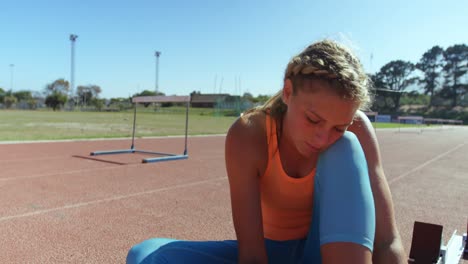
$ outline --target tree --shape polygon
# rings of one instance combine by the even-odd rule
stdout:
[[[4,98],[6,93],[4,89],[0,87],[0,103],[4,101]]]
[[[373,77],[373,81],[376,88],[387,89],[395,92],[394,103],[394,110],[398,110],[400,105],[400,101],[401,93],[407,88],[415,82],[418,79],[414,77],[410,77],[415,68],[414,64],[408,61],[396,60],[397,61],[392,61],[383,66],[377,74]]]
[[[6,95],[5,97],[4,95],[3,101],[7,109],[11,108],[16,102],[17,104],[17,98],[11,95]]]
[[[92,105],[97,109],[95,110],[101,111],[105,104],[105,99],[103,99],[93,98],[91,101],[91,105]]]
[[[443,88],[441,92],[441,96],[448,99],[451,99],[452,103],[451,102],[452,107],[457,106],[458,102],[458,98],[464,96],[468,90],[468,83],[462,81],[462,77],[467,74],[468,68],[468,46],[464,44],[458,44],[447,48],[443,53],[445,61],[444,68],[443,66],[445,80],[444,83]]]
[[[29,109],[33,109],[33,110],[37,108],[37,100],[33,98],[31,98],[27,100],[27,103],[29,107]]]
[[[443,54],[444,50],[438,46],[433,46],[429,51],[425,52],[420,60],[416,65],[416,68],[423,72],[424,78],[419,80],[419,84],[423,84],[424,93],[429,95],[430,100],[429,101],[429,106],[433,106],[433,97],[437,88],[440,84],[438,80],[441,74],[441,69],[443,65]]]
[[[78,98],[78,103],[82,105],[87,105],[90,103],[92,103],[93,99],[97,99],[102,90],[99,85],[89,85],[85,86],[78,86],[77,89],[76,94]]]
[[[254,98],[252,94],[248,92],[245,92],[242,96],[242,100],[247,100],[245,101],[253,102],[254,100]]]
[[[109,102],[108,107],[112,107],[117,108],[121,111],[127,109],[131,109],[132,107],[132,105],[131,98],[111,98]]]
[[[161,92],[157,92],[148,90],[145,90],[139,93],[134,94],[133,97],[140,96],[148,96],[165,95],[165,94]]]
[[[52,108],[53,110],[54,111],[63,107],[67,100],[67,96],[59,92],[53,92],[53,93],[46,97],[45,103],[47,106]]]
[[[255,100],[252,102],[257,103],[263,104],[269,100],[271,96],[265,95],[259,95],[255,98],[253,99]]]
[[[370,78],[372,82],[372,86],[374,89],[372,92],[373,100],[373,104],[371,109],[380,113],[391,113],[395,111],[397,99],[401,96],[401,92],[388,89],[382,77],[377,74],[369,74],[369,78]]]
[[[161,92],[157,92],[148,90],[145,90],[139,93],[134,94],[132,97],[143,96],[164,96],[165,94]],[[147,107],[152,104],[150,103],[141,103],[146,107]]]
[[[63,79],[58,79],[56,80],[52,83],[46,85],[46,94],[51,94],[55,92],[61,93],[62,94],[67,95],[69,91],[69,82],[62,78]]]
[[[33,94],[29,91],[26,91],[25,90],[21,91],[13,92],[13,96],[15,96],[16,97],[18,101],[27,101],[33,98],[32,95]]]

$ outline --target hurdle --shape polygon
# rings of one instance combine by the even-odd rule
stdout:
[[[461,259],[468,259],[467,232],[462,235],[458,235],[456,229],[445,246],[442,242],[442,236],[443,226],[435,224],[415,221],[414,223],[413,234],[408,262],[409,263],[422,264],[458,264]],[[468,233],[468,223],[467,225],[467,231]]]
[[[421,116],[398,116],[398,132],[401,133],[401,125],[403,120],[405,125],[409,123],[412,124],[417,124],[419,128],[418,134],[422,133],[422,127],[424,122],[424,118]]]
[[[424,124],[428,125],[432,124],[441,125],[439,126],[446,125],[447,125],[451,127],[459,125],[463,125],[463,121],[461,120],[448,119],[434,118],[424,118]]]
[[[147,163],[167,161],[174,160],[187,159],[188,157],[187,141],[188,135],[188,114],[190,102],[190,96],[141,96],[137,97],[133,97],[132,102],[134,105],[134,111],[133,128],[131,145],[129,149],[112,150],[102,151],[95,151],[90,153],[91,156],[104,155],[120,154],[131,153],[137,153],[152,154],[161,156],[163,157],[158,157],[146,158],[142,159],[142,163]],[[183,154],[174,154],[143,150],[139,150],[135,148],[135,137],[136,123],[137,103],[166,103],[168,102],[179,103],[186,103],[185,120],[185,141]]]

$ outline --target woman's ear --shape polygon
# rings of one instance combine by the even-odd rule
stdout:
[[[292,82],[288,77],[284,82],[284,84],[282,92],[282,101],[287,105],[289,105],[289,102],[291,97],[293,93],[293,87]]]

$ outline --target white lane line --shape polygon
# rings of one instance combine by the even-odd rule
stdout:
[[[112,169],[121,169],[121,165],[113,165],[115,166],[101,167],[88,169],[70,170],[72,171],[58,172],[50,173],[34,175],[4,178],[0,178],[0,182],[5,181],[10,181],[28,179],[38,178],[43,177],[53,176],[70,175],[68,174],[83,173],[88,172],[105,170]],[[125,166],[132,166],[141,165],[140,163],[138,164],[128,164]]]
[[[70,156],[66,155],[62,155],[60,156],[50,156],[46,157],[34,158],[14,159],[10,159],[0,160],[0,163],[5,163],[10,164],[15,162],[18,163],[34,161],[54,160],[70,159]]]
[[[460,144],[449,150],[427,161],[405,173],[402,174],[388,181],[389,186],[390,185],[403,178],[411,174],[416,171],[417,171],[430,164],[453,152],[466,145],[467,144],[466,142],[461,144]]]
[[[45,143],[58,143],[75,142],[98,141],[102,141],[125,140],[131,140],[131,137],[122,137],[120,138],[100,138],[78,139],[69,139],[47,140],[33,140],[11,141],[0,141],[0,145],[18,144],[22,144]],[[137,138],[137,140],[146,139],[157,139],[180,138],[185,138],[185,135],[169,135],[167,136],[142,137]],[[219,137],[226,136],[226,134],[210,134],[208,135],[202,134],[198,135],[189,135],[188,138],[209,137]]]
[[[29,217],[37,215],[44,214],[56,211],[71,209],[93,205],[97,204],[125,199],[144,195],[153,194],[161,192],[189,187],[195,186],[211,182],[228,179],[225,177],[219,177],[216,178],[200,181],[183,184],[161,188],[156,189],[147,191],[124,195],[118,195],[103,199],[86,202],[71,204],[59,207],[48,209],[35,211],[33,212],[15,215],[7,216],[0,217],[0,222],[2,222],[14,219]]]

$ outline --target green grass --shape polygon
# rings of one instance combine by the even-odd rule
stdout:
[[[119,112],[84,112],[76,111],[72,112],[58,111],[32,111],[0,110],[0,141],[43,140],[70,139],[108,138],[131,137],[133,122],[133,111]],[[142,137],[176,135],[183,135],[185,131],[185,109],[161,110],[157,112],[144,108],[138,109],[136,137]],[[205,113],[201,110],[191,109],[189,113],[189,135],[212,134],[226,133],[229,127],[234,121],[236,117],[218,117],[209,112]]]
[[[108,138],[131,137],[133,122],[133,110],[118,112],[87,112],[75,111],[71,112],[61,111],[54,112],[49,110],[26,111],[18,110],[0,110],[0,141],[46,140],[77,139]],[[183,135],[185,131],[185,108],[181,107],[161,108],[156,111],[151,107],[138,107],[136,137],[143,137],[177,135]],[[212,109],[191,108],[189,112],[189,135],[198,135],[221,134],[226,133],[231,124],[235,121],[236,117],[230,116],[226,117]],[[418,125],[402,125],[391,123],[373,123],[378,128],[414,127]]]
[[[389,123],[376,123],[372,122],[373,126],[378,129],[389,128],[402,128],[419,127],[417,128],[423,127],[423,126],[415,124],[407,124]]]

